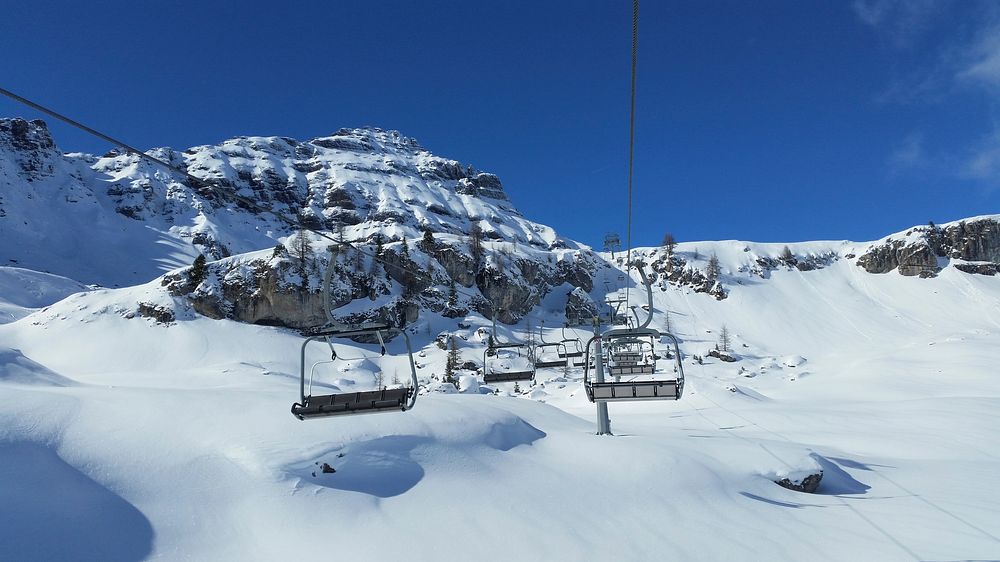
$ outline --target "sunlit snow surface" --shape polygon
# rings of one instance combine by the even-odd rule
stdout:
[[[6,298],[22,288],[20,273],[0,275],[3,306],[17,319],[0,327],[0,560],[66,559],[283,560],[298,557],[368,560],[917,560],[1000,559],[1000,279],[946,269],[933,279],[867,274],[846,257],[819,271],[776,270],[766,280],[737,271],[747,253],[776,255],[781,249],[739,242],[683,243],[678,252],[719,255],[729,295],[724,301],[674,288],[654,293],[655,326],[663,327],[665,310],[682,344],[687,385],[682,401],[610,405],[614,437],[595,436],[594,408],[582,392],[580,370],[540,370],[537,385],[521,384],[524,395],[510,396],[514,384],[499,385],[500,395],[484,394],[467,379],[464,393],[425,392],[412,412],[299,422],[288,411],[298,395],[298,335],[286,330],[211,320],[182,312],[171,326],[127,315],[137,301],[168,302],[157,282],[125,289],[84,292],[40,308],[82,288],[63,286],[47,301]],[[445,353],[431,342],[440,331],[456,329],[453,321],[432,317],[412,327],[421,380],[443,372]],[[349,389],[372,384],[369,364],[360,360],[356,369],[323,374],[321,383]],[[817,494],[796,493],[771,482],[818,468],[825,474]],[[740,362],[692,361],[714,346],[725,323]],[[462,360],[483,360],[475,330],[487,322],[477,317],[458,333]],[[851,252],[850,242],[796,245],[795,252]],[[406,372],[399,339],[390,343],[385,369]],[[524,324],[502,329],[502,337],[524,337]],[[318,345],[309,363],[329,358]],[[544,302],[533,322],[549,315]]]

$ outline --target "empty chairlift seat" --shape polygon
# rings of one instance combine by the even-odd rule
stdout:
[[[300,387],[300,400],[292,405],[291,413],[300,420],[332,416],[409,410],[415,405],[417,382],[416,370],[408,337],[405,331],[392,328],[384,324],[365,324],[358,326],[328,326],[312,332],[302,345],[301,352]],[[405,343],[410,369],[410,385],[396,388],[382,388],[366,391],[312,395],[312,378],[310,374],[308,387],[306,381],[306,348],[311,342],[323,341],[331,351],[331,360],[324,363],[331,363],[345,359],[338,356],[336,348],[331,340],[337,338],[349,338],[357,340],[375,340],[380,344],[382,357],[386,352],[383,336],[393,332],[401,334]]]
[[[383,389],[370,391],[336,394],[305,396],[303,404],[295,403],[292,408],[292,413],[300,419],[370,412],[393,411],[405,411],[410,398],[413,393],[413,388],[405,388]]]
[[[681,362],[678,341],[672,334],[665,333],[661,336],[672,339],[676,364],[676,376],[671,378],[617,381],[596,380],[595,365],[588,345],[587,352],[589,363],[584,372],[584,385],[588,399],[592,402],[664,400],[677,400],[682,396],[684,383],[683,366]],[[614,377],[652,375],[656,374],[654,342],[660,340],[661,334],[652,328],[635,328],[633,329],[614,329],[603,334],[602,338],[607,344],[609,351],[606,357],[610,361],[604,364],[607,376]],[[622,350],[623,342],[627,345],[633,345],[637,338],[641,338],[644,346],[649,346],[649,352],[637,351],[633,348]]]
[[[494,343],[484,351],[483,372],[483,379],[485,384],[508,382],[529,381],[535,378],[535,366],[529,359],[527,353],[527,345],[519,343]],[[504,370],[500,364],[499,350],[512,350],[516,351],[516,358],[527,366]]]
[[[683,381],[673,380],[655,380],[651,381],[641,381],[590,383],[586,388],[589,401],[631,401],[654,400],[675,400],[679,398],[682,391]]]
[[[535,368],[546,368],[565,367],[568,362],[568,357],[566,353],[565,346],[561,343],[554,342],[552,343],[544,343],[536,345],[536,355]],[[546,351],[553,348],[557,349],[555,353]]]

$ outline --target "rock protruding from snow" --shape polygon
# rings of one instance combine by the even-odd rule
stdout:
[[[901,234],[891,236],[878,243],[871,245],[865,253],[858,257],[857,264],[870,273],[886,273],[896,268],[901,275],[928,277],[936,275],[941,268],[939,258],[1000,264],[1000,220],[996,217],[979,217],[938,226],[933,224],[913,228]],[[986,267],[958,267],[962,271],[992,275],[997,269]]]
[[[19,175],[25,182],[32,182],[40,177],[51,176],[55,170],[54,162],[62,157],[44,121],[40,120],[29,121],[19,118],[8,119],[0,117],[0,156],[4,153],[12,155]]]

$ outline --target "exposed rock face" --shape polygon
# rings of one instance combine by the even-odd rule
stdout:
[[[668,256],[664,255],[650,263],[653,274],[650,279],[650,283],[655,283],[657,279],[661,279],[665,282],[678,287],[688,287],[699,293],[706,293],[721,301],[727,297],[727,292],[719,280],[710,279],[705,272],[689,265],[685,259],[676,255]],[[661,283],[661,290],[666,290],[666,286]]]
[[[974,274],[987,275],[991,276],[1000,273],[1000,264],[992,263],[961,263],[955,265],[956,268],[964,272]]]
[[[740,272],[747,272],[762,278],[768,278],[770,272],[783,267],[789,270],[793,268],[802,271],[812,271],[822,269],[837,261],[840,257],[832,252],[817,255],[797,256],[793,255],[774,257],[757,257],[753,266],[744,266],[740,268]]]
[[[717,349],[713,349],[709,351],[708,356],[716,358],[724,362],[735,362],[738,360],[734,355],[729,352],[723,351]]]
[[[890,238],[881,244],[874,245],[858,258],[857,265],[872,273],[886,273],[896,268],[901,275],[927,277],[935,275],[940,270],[938,258],[959,259],[968,261],[1000,263],[1000,223],[993,219],[984,218],[955,223],[940,227],[932,225],[912,229],[899,238]],[[984,272],[990,268],[975,268],[977,273]],[[958,267],[963,271],[969,271],[968,267]]]
[[[515,323],[536,306],[547,293],[565,283],[581,283],[570,296],[574,309],[596,309],[587,293],[598,258],[590,253],[567,252],[566,258],[555,264],[507,255],[503,252],[488,250],[472,280],[472,293],[451,295],[450,288],[471,276],[461,248],[437,242],[427,253],[415,246],[403,253],[400,242],[382,251],[382,262],[375,262],[363,254],[349,249],[338,255],[332,274],[331,306],[338,321],[349,323],[380,321],[399,326],[414,322],[422,309],[455,318],[475,310],[488,317],[496,313],[499,322]],[[163,283],[173,295],[186,297],[196,311],[211,318],[226,318],[254,324],[276,325],[302,329],[326,323],[322,290],[322,275],[330,259],[311,254],[302,260],[282,249],[277,249],[269,256],[240,256],[208,264],[207,279],[194,287],[185,270],[164,277]],[[360,299],[364,312],[338,313],[339,308]],[[361,246],[366,254],[375,254],[375,247]]]
[[[19,118],[12,119],[0,119],[0,151],[8,151],[17,155],[16,160],[20,174],[24,181],[32,182],[40,177],[49,176],[54,172],[54,162],[63,156],[56,149],[54,141],[44,121],[38,120],[27,121]]]
[[[857,265],[863,268],[870,273],[886,273],[898,268],[900,274],[905,276],[922,275],[934,275],[938,270],[937,259],[932,249],[925,239],[908,244],[902,240],[890,240],[881,245],[870,248],[868,252],[858,257]]]
[[[580,287],[575,287],[568,296],[565,311],[566,320],[572,324],[584,324],[590,319],[598,316],[599,309],[597,305],[590,296],[587,291]]]

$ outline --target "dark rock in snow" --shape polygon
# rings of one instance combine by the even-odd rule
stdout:
[[[874,245],[858,258],[857,264],[870,273],[886,273],[896,268],[901,275],[910,276],[933,277],[939,270],[938,258],[961,259],[967,261],[1000,263],[1000,223],[990,217],[956,223],[943,228],[929,225],[915,228],[907,232],[905,239],[891,238],[880,244]],[[964,272],[969,269],[955,266]],[[980,268],[975,268],[975,273],[980,273]]]
[[[823,471],[819,470],[818,472],[811,474],[800,480],[792,480],[788,478],[784,478],[779,480],[775,480],[775,483],[785,488],[796,491],[808,493],[814,493],[818,488],[822,479]]]

